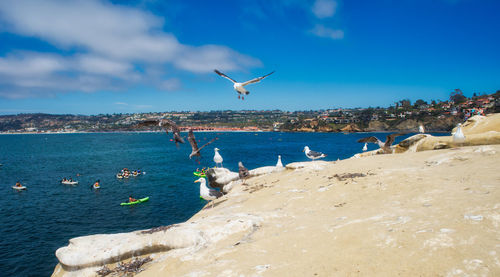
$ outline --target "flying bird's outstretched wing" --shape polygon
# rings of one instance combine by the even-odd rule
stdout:
[[[171,120],[167,119],[162,119],[160,122],[160,126],[165,126],[165,130],[168,135],[168,129],[172,130],[173,134],[173,138],[177,148],[179,143],[185,143],[184,139],[182,138],[180,134],[180,130],[176,123]]]
[[[407,134],[405,133],[395,133],[397,134],[393,134],[387,135],[387,136],[385,144],[386,147],[390,147],[394,142],[396,137]]]
[[[192,148],[192,153],[198,152],[199,150],[194,134],[192,129],[190,129],[188,133],[188,140]]]
[[[188,140],[192,148],[192,151],[190,155],[189,156],[190,160],[193,156],[201,157],[200,151],[205,147],[210,144],[216,140],[216,138],[214,138],[202,146],[200,147],[198,147],[194,134],[192,129],[190,129],[188,135]]]
[[[236,81],[225,74],[221,72],[216,69],[213,71],[216,73],[222,77],[223,77],[229,80],[234,83],[237,83],[237,81]]]
[[[372,136],[368,137],[366,137],[362,138],[357,141],[359,143],[378,143],[379,141],[376,137]]]
[[[276,71],[274,71],[270,73],[260,77],[247,81],[243,83],[242,82],[242,86],[245,86],[249,84],[260,82],[261,80],[274,73]]]

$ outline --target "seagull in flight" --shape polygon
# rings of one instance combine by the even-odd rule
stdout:
[[[238,99],[240,99],[240,95],[241,95],[241,99],[244,100],[244,96],[249,94],[250,92],[245,89],[244,86],[254,83],[260,82],[261,80],[274,73],[275,71],[272,72],[260,77],[244,82],[241,83],[236,81],[225,74],[216,69],[213,71],[222,77],[223,77],[233,82],[233,86],[236,92],[237,90],[238,94]]]
[[[194,135],[193,129],[190,129],[188,133],[188,140],[192,148],[192,151],[190,155],[189,156],[190,159],[194,156],[198,158],[202,157],[200,152],[202,149],[216,140],[216,138],[214,138],[202,146],[200,147],[198,147],[195,136]]]
[[[393,153],[393,151],[391,147],[394,142],[396,137],[403,135],[405,135],[405,133],[395,133],[397,134],[393,134],[387,135],[386,140],[385,142],[380,141],[379,139],[374,136],[367,137],[359,139],[357,142],[360,143],[377,143],[384,153],[388,154]]]
[[[306,157],[307,157],[312,160],[323,158],[327,156],[327,155],[323,153],[310,150],[308,146],[305,146],[303,152],[305,152]]]
[[[185,143],[184,139],[180,136],[180,130],[176,123],[171,120],[163,118],[159,119],[152,119],[143,121],[138,123],[137,126],[141,127],[146,126],[152,126],[157,125],[161,127],[164,127],[167,134],[170,129],[173,133],[173,139],[177,147],[179,143]]]

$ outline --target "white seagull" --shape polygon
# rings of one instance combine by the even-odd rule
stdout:
[[[200,184],[200,198],[201,196],[204,200],[211,201],[212,201],[212,208],[213,206],[213,200],[214,200],[224,195],[223,194],[223,193],[217,190],[208,188],[206,184],[206,182],[205,178],[200,178],[193,182],[199,182]]]
[[[367,143],[365,143],[362,149],[363,151],[367,151]]]
[[[423,125],[421,123],[419,126],[419,132],[421,133],[425,133],[425,129]]]
[[[222,156],[218,153],[219,149],[218,148],[214,148],[214,150],[215,154],[213,159],[216,165],[216,168],[219,163],[221,166],[221,168],[223,168],[222,161],[223,163],[223,159]]]
[[[307,157],[312,160],[323,158],[327,156],[327,155],[323,153],[310,150],[308,146],[305,146],[303,152],[305,152],[306,157]]]
[[[281,155],[278,155],[278,160],[276,166],[278,168],[283,168],[283,165],[281,159]]]
[[[461,123],[458,123],[457,126],[457,128],[454,134],[453,135],[453,141],[456,143],[464,143],[466,138],[461,129]]]
[[[225,74],[216,69],[213,71],[222,77],[223,77],[233,82],[233,86],[234,90],[238,92],[238,99],[240,99],[240,95],[241,95],[241,99],[244,100],[244,96],[249,94],[250,92],[245,89],[244,86],[254,83],[260,82],[261,80],[274,73],[274,71],[270,73],[260,77],[244,82],[241,83],[236,81]]]

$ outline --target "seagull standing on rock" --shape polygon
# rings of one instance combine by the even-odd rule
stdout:
[[[423,133],[421,134],[425,133],[425,129],[423,125],[421,123],[419,126],[419,133]]]
[[[206,184],[206,182],[205,178],[200,178],[193,182],[199,182],[200,184],[200,195],[204,200],[211,201],[212,205],[212,209],[213,207],[213,200],[223,196],[223,193],[217,190],[208,188]]]
[[[365,143],[362,149],[363,151],[367,151],[368,147],[367,149],[367,143]]]
[[[250,92],[245,89],[244,86],[254,83],[260,82],[261,80],[274,73],[274,71],[270,73],[260,77],[241,83],[236,81],[225,74],[215,69],[214,72],[222,77],[223,77],[233,82],[233,87],[236,92],[238,92],[238,99],[240,99],[240,95],[242,100],[244,100],[244,96],[249,94]]]
[[[453,135],[453,141],[456,143],[464,143],[466,138],[464,134],[461,129],[461,123],[458,123],[457,126],[457,128],[454,134]]]
[[[244,166],[241,161],[238,163],[239,171],[239,178],[243,180],[243,184],[245,180],[248,176],[249,178],[249,172],[247,168],[245,167]]]
[[[323,153],[310,150],[308,146],[305,146],[303,152],[305,152],[306,157],[314,161],[314,160],[326,157],[327,155]]]
[[[223,168],[222,161],[223,163],[223,159],[222,156],[218,153],[219,149],[218,148],[214,148],[214,150],[215,154],[213,159],[216,165],[216,168],[218,164],[222,165],[219,167]]]
[[[278,168],[283,168],[283,165],[281,159],[281,155],[278,155],[278,160],[276,166]]]

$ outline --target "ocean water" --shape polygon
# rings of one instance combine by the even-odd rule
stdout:
[[[223,166],[233,171],[238,171],[237,163],[241,160],[248,169],[276,164],[278,155],[282,156],[283,164],[308,160],[302,151],[306,144],[313,150],[329,154],[325,160],[345,159],[361,151],[363,145],[355,141],[368,134],[232,132],[228,133],[200,132],[195,134],[200,146],[217,135],[218,140],[201,151],[203,156],[199,163],[188,158],[191,149],[187,141],[178,148],[170,140],[171,136],[164,133],[104,133],[70,134],[0,135],[0,196],[0,271],[2,276],[49,276],[57,263],[55,252],[59,247],[66,246],[70,238],[92,234],[126,232],[186,221],[207,203],[199,198],[199,184],[193,183],[196,177],[191,173],[198,168],[213,166],[213,148],[218,147],[224,159]],[[127,179],[117,179],[114,175],[124,167],[143,170],[147,174]],[[129,195],[138,198],[149,196],[150,201],[134,206],[120,206],[121,202],[127,201]],[[62,185],[59,181],[65,177],[80,181],[76,186]],[[17,191],[11,188],[18,180],[27,187],[27,191]],[[101,182],[101,189],[93,191],[90,187],[98,178]],[[384,139],[386,134],[370,133]],[[373,144],[368,144],[369,150],[379,148]],[[396,143],[409,136],[397,137]]]

